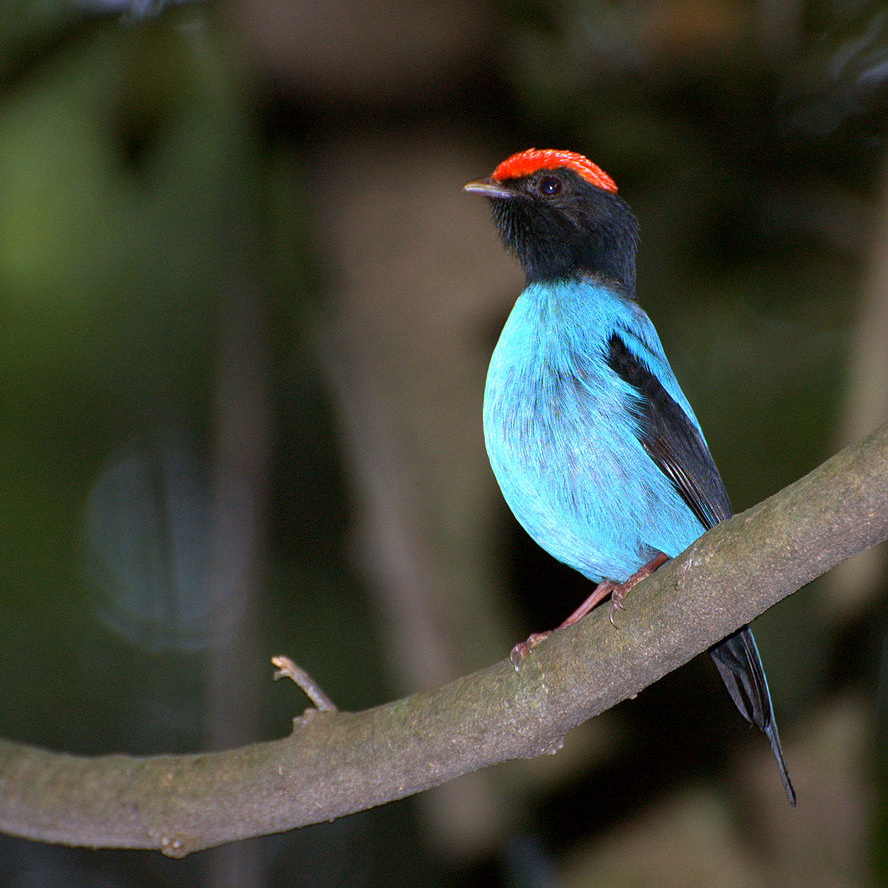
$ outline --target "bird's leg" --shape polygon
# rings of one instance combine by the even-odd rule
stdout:
[[[514,646],[510,654],[510,659],[516,670],[520,668],[520,664],[532,648],[551,635],[553,632],[576,623],[596,606],[607,598],[618,586],[613,580],[603,580],[573,613],[572,613],[560,624],[555,629],[531,634],[524,642],[520,642]]]
[[[516,670],[532,648],[556,631],[576,623],[610,595],[612,599],[612,607],[609,619],[616,629],[614,614],[616,610],[623,609],[625,596],[639,582],[652,574],[670,558],[660,551],[658,554],[621,584],[607,578],[598,584],[593,591],[574,612],[569,615],[556,629],[532,634],[526,640],[515,645],[510,654],[510,659]]]

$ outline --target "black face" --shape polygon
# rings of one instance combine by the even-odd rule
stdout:
[[[635,288],[635,259],[638,241],[638,223],[627,204],[617,195],[594,186],[571,169],[542,170],[501,184],[509,193],[508,197],[490,197],[494,218],[504,242],[518,257],[529,282],[559,280],[585,274],[593,274],[614,283],[633,296]]]

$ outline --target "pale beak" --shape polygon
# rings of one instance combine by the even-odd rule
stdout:
[[[471,180],[463,187],[466,192],[478,194],[489,199],[506,199],[514,196],[514,192],[504,186],[491,178]]]

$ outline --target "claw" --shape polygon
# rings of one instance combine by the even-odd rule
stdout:
[[[534,647],[549,636],[553,630],[531,634],[526,640],[515,645],[510,653],[510,660],[516,671],[520,671],[523,661]]]

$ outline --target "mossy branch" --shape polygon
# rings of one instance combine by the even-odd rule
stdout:
[[[632,590],[614,630],[605,607],[535,648],[517,673],[507,659],[447,685],[359,713],[310,711],[296,720],[293,734],[285,739],[217,753],[144,757],[117,755],[90,758],[61,754],[0,740],[0,831],[37,840],[94,847],[155,848],[175,857],[227,842],[328,820],[414,794],[491,764],[558,751],[566,731],[643,689],[840,562],[888,538],[888,424],[769,499],[713,529],[682,555]]]

